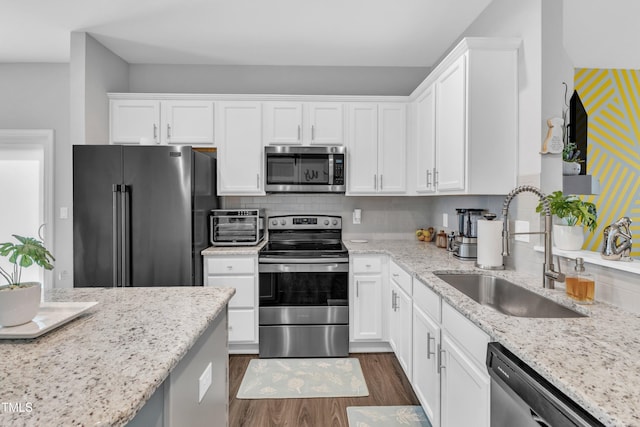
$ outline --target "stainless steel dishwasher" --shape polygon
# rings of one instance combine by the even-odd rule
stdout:
[[[498,343],[489,343],[486,363],[491,379],[491,427],[528,427],[605,426],[509,351]]]

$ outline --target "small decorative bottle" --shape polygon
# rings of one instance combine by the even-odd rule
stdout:
[[[569,297],[582,304],[592,304],[594,300],[595,288],[595,282],[592,276],[585,271],[584,262],[583,258],[579,257],[575,259],[576,263],[574,269],[574,273],[567,276],[566,279],[566,292]]]

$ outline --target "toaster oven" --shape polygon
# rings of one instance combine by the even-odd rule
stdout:
[[[231,210],[217,209],[211,211],[210,220],[210,241],[213,246],[250,246],[258,244],[264,238],[264,209]]]

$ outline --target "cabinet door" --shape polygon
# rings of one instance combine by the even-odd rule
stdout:
[[[392,280],[391,283],[391,302],[392,306],[390,326],[390,343],[400,364],[408,378],[412,378],[412,301],[410,296],[396,283]]]
[[[344,140],[343,121],[343,105],[339,103],[312,103],[308,104],[309,116],[309,139],[311,144],[328,145],[336,145],[343,144]]]
[[[406,104],[379,104],[378,131],[378,193],[404,193],[406,189]]]
[[[353,296],[353,325],[352,340],[372,340],[376,341],[382,339],[382,275],[354,275],[351,293]]]
[[[235,343],[239,342],[246,343],[256,343],[258,339],[257,330],[258,322],[256,316],[257,311],[254,309],[229,309],[228,314],[229,318],[228,322],[229,338],[229,343]]]
[[[458,60],[453,63],[436,82],[436,151],[437,191],[456,191],[465,189],[465,170],[466,164],[465,160],[466,128],[466,87],[465,56],[461,56]]]
[[[171,144],[214,145],[214,103],[211,101],[195,101],[187,100],[179,101],[163,101],[161,105],[162,121],[161,119],[162,127],[161,131],[163,143]]]
[[[262,159],[261,104],[254,102],[219,102],[216,109],[216,140],[218,144],[218,195],[259,195],[264,194],[262,182]]]
[[[417,182],[416,183],[416,191],[419,193],[431,193],[435,191],[434,181],[435,159],[435,100],[435,91],[434,86],[430,86],[425,92],[422,98],[418,99],[416,116],[417,127],[417,138],[416,157],[415,161]]]
[[[348,106],[349,126],[347,148],[348,169],[347,194],[370,194],[376,192],[378,179],[377,170],[377,156],[378,108],[376,103],[355,103]]]
[[[303,111],[301,103],[276,102],[266,104],[265,135],[266,133],[265,144],[302,144],[302,113]]]
[[[444,427],[465,426],[490,427],[490,378],[486,370],[481,370],[479,366],[449,337],[447,333],[442,332],[442,347],[441,392],[441,424]],[[461,410],[460,402],[465,402],[463,410]]]
[[[435,322],[425,313],[414,304],[413,311],[413,359],[412,384],[415,392],[418,397],[423,408],[431,423],[432,427],[438,427],[440,424],[440,376],[438,368],[438,357],[437,350],[440,345],[440,326]]]
[[[110,100],[110,142],[113,144],[160,144],[160,102],[151,100]]]

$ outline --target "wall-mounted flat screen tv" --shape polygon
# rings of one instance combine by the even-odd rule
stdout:
[[[588,120],[588,115],[580,98],[577,91],[574,90],[573,94],[570,100],[570,119],[568,128],[569,132],[569,142],[575,142],[579,151],[580,151],[579,158],[582,162],[581,175],[586,175],[587,157],[587,142]]]

